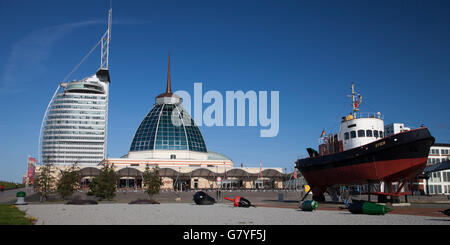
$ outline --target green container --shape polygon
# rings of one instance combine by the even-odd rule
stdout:
[[[26,193],[22,191],[16,193],[16,197],[25,197],[26,195]]]
[[[375,215],[383,215],[391,211],[393,211],[392,210],[384,205],[380,205],[375,203],[368,202],[364,202],[363,207],[362,205],[362,210],[364,214]]]
[[[309,201],[304,201],[301,206],[301,209],[304,211],[312,211],[318,208],[319,205],[317,201],[311,200],[307,200]]]

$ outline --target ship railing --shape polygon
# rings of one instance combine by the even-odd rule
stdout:
[[[323,144],[327,144],[331,142],[333,142],[333,138],[338,134],[332,133],[319,138],[318,141],[319,141],[319,145]]]
[[[384,120],[384,116],[379,112],[356,112],[355,115],[356,118],[376,118]]]

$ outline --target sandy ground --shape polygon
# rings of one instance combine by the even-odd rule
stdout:
[[[338,211],[326,211],[322,210],[311,212],[305,212],[298,209],[261,207],[253,208],[236,208],[228,204],[219,204],[204,206],[187,203],[165,203],[154,205],[132,205],[121,203],[104,203],[95,205],[36,204],[18,206],[19,209],[25,211],[27,215],[37,218],[37,225],[165,225],[345,225],[349,224],[356,225],[450,225],[450,218],[444,218],[420,216],[389,214],[382,216],[358,215],[350,213],[346,210]]]

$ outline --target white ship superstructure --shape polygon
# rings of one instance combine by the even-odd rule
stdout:
[[[340,127],[340,131],[338,136],[338,140],[343,142],[343,151],[355,148],[360,146],[365,145],[378,140],[384,137],[384,121],[382,117],[380,112],[374,113],[358,113],[360,104],[362,103],[362,96],[356,93],[354,88],[354,84],[352,82],[352,94],[351,96],[353,100],[352,104],[353,108],[353,113],[343,118]]]
[[[95,166],[106,158],[107,140],[108,104],[110,78],[108,68],[109,45],[111,25],[111,16],[112,10],[109,10],[108,29],[103,36],[97,45],[101,44],[101,62],[99,70],[93,75],[83,79],[60,83],[46,111],[41,129],[40,148],[40,160],[43,164],[66,165],[70,165],[74,164]]]

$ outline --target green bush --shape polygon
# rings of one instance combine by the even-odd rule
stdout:
[[[159,193],[160,191],[161,186],[163,183],[160,176],[159,175],[159,168],[157,167],[152,168],[152,171],[147,165],[144,173],[143,176],[143,181],[146,189],[146,193],[151,197],[152,196]]]
[[[78,179],[79,175],[77,171],[78,170],[77,165],[78,164],[74,164],[69,169],[61,171],[61,176],[58,181],[56,185],[56,190],[61,196],[64,201],[64,198],[73,194],[73,193],[76,189],[78,185]]]
[[[118,178],[116,173],[113,168],[105,164],[101,170],[99,176],[93,179],[93,180],[89,185],[90,192],[97,197],[101,198],[102,199],[112,200],[113,199],[115,195],[117,182]]]

